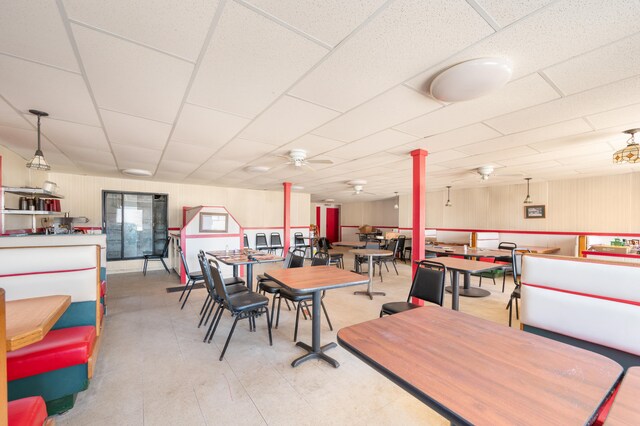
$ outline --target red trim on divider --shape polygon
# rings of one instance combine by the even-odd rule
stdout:
[[[240,234],[195,234],[193,235],[186,235],[187,240],[188,239],[209,238],[227,238],[238,237],[242,235]]]
[[[273,226],[269,227],[265,226],[266,227],[245,227],[242,229],[247,230],[254,230],[273,229],[283,229],[283,226]],[[290,226],[291,229],[307,229],[310,227],[306,226]]]
[[[614,298],[605,296],[597,295],[569,290],[556,288],[540,285],[522,282],[522,285],[537,288],[564,293],[593,298],[598,299],[637,306],[640,306],[640,302],[623,299]]]
[[[2,164],[2,157],[0,154],[0,188],[2,185],[2,173],[3,169]],[[4,215],[0,215],[0,230],[4,230],[3,221]],[[5,206],[1,204],[0,209],[5,209]],[[6,197],[3,197],[3,201],[4,199]]]
[[[0,234],[6,236],[18,234],[33,234],[33,231],[30,227],[29,229],[17,229],[5,230],[5,234]],[[36,233],[44,233],[44,228],[36,228]]]
[[[186,228],[183,228],[180,232],[180,246],[184,253],[186,253],[187,248],[186,247]],[[186,273],[184,269],[185,269],[181,264],[180,267],[180,283],[182,284],[186,284],[187,280],[186,279]],[[180,261],[181,263],[181,258]]]
[[[19,276],[40,275],[45,274],[51,274],[62,273],[77,272],[91,270],[95,270],[97,267],[86,267],[88,268],[83,268],[63,270],[44,271],[32,272],[19,273],[9,274],[0,274],[0,278],[14,277]]]
[[[283,207],[284,212],[283,219],[283,240],[284,252],[286,253],[289,251],[291,226],[290,223],[290,209],[291,187],[291,182],[283,182],[283,190],[284,194]]]
[[[590,251],[582,251],[583,256],[584,255],[588,255],[609,256],[614,257],[629,258],[640,259],[640,255],[636,254],[613,253],[604,252]]]
[[[182,229],[179,227],[169,227],[168,230],[171,231],[179,231]],[[100,227],[99,229],[101,229]]]
[[[413,213],[412,222],[413,226],[412,233],[412,276],[415,275],[418,266],[417,261],[424,256],[425,247],[424,232],[426,217],[426,209],[425,205],[426,193],[426,158],[428,154],[427,150],[418,149],[411,151],[413,167],[412,199],[413,209]],[[412,297],[412,303],[420,305],[425,305],[423,300]]]

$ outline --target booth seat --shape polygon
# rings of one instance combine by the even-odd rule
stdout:
[[[0,279],[0,287],[5,288],[7,300],[53,295],[71,295],[71,304],[43,340],[7,354],[8,395],[9,401],[30,396],[41,395],[45,400],[49,414],[57,414],[73,407],[77,393],[87,388],[96,362],[103,307],[100,302],[102,291],[100,276],[100,247],[95,245],[77,246],[13,247],[0,248],[0,264],[4,265]]]
[[[640,365],[640,335],[637,331],[640,326],[640,265],[558,256],[532,255],[523,255],[522,270],[521,309],[521,322],[523,330],[602,354],[618,362],[625,370],[632,366]],[[614,400],[615,389],[599,412],[595,425],[602,425]]]
[[[47,414],[45,403],[41,397],[29,397],[9,402],[8,407],[8,426],[41,426],[46,422]]]

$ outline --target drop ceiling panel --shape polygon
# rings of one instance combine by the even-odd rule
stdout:
[[[453,168],[472,168],[490,164],[500,164],[503,159],[517,158],[532,155],[538,154],[538,151],[525,146],[510,148],[494,152],[468,156],[469,157],[461,158],[455,160],[441,163],[443,166],[447,166]]]
[[[169,143],[166,148],[163,156],[163,160],[169,160],[185,162],[192,164],[192,171],[198,166],[202,164],[203,160],[208,158],[213,154],[215,150],[211,148],[198,145],[183,144],[172,140]]]
[[[134,168],[130,166],[123,166],[123,163],[131,161],[132,162],[146,164],[145,168],[149,168],[151,164],[155,167],[161,157],[162,151],[129,145],[112,144],[112,148],[119,165],[122,168]]]
[[[114,37],[76,25],[72,25],[73,30],[87,75],[90,84],[99,107],[170,123],[174,121],[193,70],[192,64]]]
[[[231,172],[233,170],[241,168],[245,163],[241,161],[224,160],[216,157],[214,157],[203,164],[189,176],[196,178],[208,178],[212,179],[216,177],[220,177],[227,173]]]
[[[283,21],[302,32],[330,46],[335,46],[379,8],[386,0],[365,0],[354,2],[347,2],[340,0],[333,0],[320,2],[312,0],[282,0],[278,1],[260,0],[246,0],[246,2]]]
[[[112,143],[124,144],[160,150],[166,145],[171,128],[170,124],[160,122],[134,116],[101,109],[100,111],[103,122],[109,138]]]
[[[25,129],[33,129],[33,127],[22,115],[18,113],[12,108],[4,100],[0,98],[0,126],[15,127]]]
[[[415,140],[415,137],[407,134],[390,129],[388,129],[343,146],[328,152],[328,155],[340,158],[349,159],[357,159],[373,153],[382,151],[402,145]]]
[[[346,142],[354,141],[400,123],[442,107],[439,103],[419,92],[400,85],[342,115],[336,119],[317,129],[313,133],[321,136]]]
[[[240,130],[248,124],[250,120],[234,115],[186,103],[183,108],[175,128],[172,139],[185,143],[207,146],[207,147],[216,148],[220,147],[231,140]]]
[[[279,154],[286,155],[291,149],[304,149],[309,157],[324,153],[344,145],[344,143],[342,142],[326,138],[312,134],[307,134],[290,143],[282,146],[276,151]]]
[[[512,0],[508,1],[498,0],[473,0],[477,3],[502,27],[505,27],[552,2],[552,0]]]
[[[573,94],[640,74],[640,32],[634,35],[551,67],[544,70],[545,73],[564,94]]]
[[[481,123],[477,123],[472,125],[418,140],[409,144],[415,149],[424,149],[430,152],[437,152],[455,148],[476,142],[494,138],[501,136],[501,134],[487,126]]]
[[[2,13],[0,13],[0,26],[2,30],[2,37],[0,37],[0,52],[9,54],[72,71],[79,72],[79,68],[55,1],[8,1],[2,3]]]
[[[544,141],[593,131],[583,118],[568,121],[509,135],[464,146],[459,147],[456,149],[471,155],[497,151],[501,150],[530,144],[540,141]],[[559,144],[556,140],[555,144]],[[537,146],[534,143],[533,147]]]
[[[274,145],[266,144],[261,142],[237,138],[236,138],[219,150],[215,155],[218,158],[226,160],[244,161],[248,162],[262,156],[267,154],[275,149]]]
[[[576,94],[543,104],[485,121],[487,124],[505,134],[513,133],[547,125],[571,119],[633,104],[640,98],[640,76],[631,78]]]
[[[628,135],[625,135],[616,130],[611,129],[595,131],[568,136],[561,138],[543,141],[531,144],[531,147],[541,152],[564,150],[571,148],[577,153],[579,153],[583,145],[587,145],[597,143],[606,143],[610,146],[616,143],[623,147],[625,141],[628,139]]]
[[[477,122],[559,98],[559,94],[538,74],[533,74],[518,80],[513,81],[495,93],[470,101],[450,104],[444,108],[435,111],[402,124],[394,126],[394,128],[417,136],[423,137],[440,133]]]
[[[602,129],[615,126],[636,122],[640,120],[640,103],[633,105],[587,116],[588,121],[597,129]]]
[[[519,157],[515,157],[501,160],[500,163],[509,166],[514,166],[546,161],[557,161],[563,164],[573,161],[572,159],[578,159],[583,157],[586,155],[602,155],[602,157],[611,159],[612,158],[605,153],[609,152],[613,152],[610,146],[605,146],[605,144],[599,143],[595,144],[584,144],[578,151],[575,148],[552,151],[531,155]]]
[[[96,112],[82,77],[77,74],[26,61],[3,55],[0,55],[0,94],[18,110],[25,113],[30,109],[36,109],[48,112],[52,118],[97,126],[100,125]]]
[[[241,133],[239,137],[280,146],[297,138],[336,117],[340,113],[290,96],[283,96],[258,117]]]
[[[448,2],[445,8],[441,2],[414,0],[393,3],[371,20],[369,24],[344,43],[327,59],[302,80],[291,92],[296,96],[341,111],[346,111],[366,101],[469,45],[492,33],[492,28],[464,1]],[[424,17],[429,17],[427,26]]]
[[[113,167],[113,171],[117,171],[117,170],[113,156],[110,151],[106,151],[100,148],[84,147],[74,145],[76,146],[67,146],[62,148],[63,152],[77,164],[83,162],[87,163],[89,162]]]
[[[104,133],[103,128],[52,119],[41,118],[41,132],[53,143],[59,148],[64,151],[64,147],[75,146],[98,149],[102,151],[111,152]],[[33,125],[37,129],[37,118],[30,114],[25,116]]]
[[[248,117],[254,117],[269,105],[318,61],[328,51],[315,43],[234,2],[227,2],[225,8],[198,72],[188,99],[193,103]]]
[[[187,161],[183,161],[172,159],[167,159],[166,153],[165,156],[162,160],[158,166],[157,172],[165,173],[163,172],[177,173],[181,174],[183,177],[193,172],[197,168],[197,164]]]
[[[627,0],[602,1],[598,0],[572,1],[558,1],[487,38],[441,63],[412,80],[409,84],[419,89],[438,72],[454,64],[474,58],[483,57],[505,57],[511,59],[514,65],[514,79],[530,74],[635,33],[638,31],[637,23],[640,18],[640,8],[634,7]]]
[[[169,182],[180,182],[186,177],[185,173],[165,171],[158,171],[153,175],[154,180],[164,181]]]
[[[117,177],[122,177],[115,167],[115,165],[103,164],[98,163],[91,161],[78,161],[76,163],[77,167],[81,169],[85,174],[92,175],[97,175]]]
[[[160,4],[155,0],[111,0],[107,2],[96,0],[64,0],[65,8],[70,19],[86,24],[154,48],[194,61],[198,56],[218,4],[216,0],[205,1],[191,0],[174,0],[166,1]]]

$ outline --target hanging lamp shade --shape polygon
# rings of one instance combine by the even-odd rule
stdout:
[[[394,209],[399,209],[399,203],[398,192],[395,192],[395,200]]]
[[[631,135],[627,142],[627,146],[617,151],[613,155],[613,161],[615,164],[630,163],[636,163],[640,162],[640,148],[639,144],[635,141],[634,136],[635,133],[640,132],[640,129],[637,128],[624,131],[623,133],[629,134]]]
[[[445,207],[452,207],[452,204],[450,200],[450,190],[451,186],[447,186],[447,202],[445,203]]]
[[[533,202],[530,195],[530,180],[533,178],[525,178],[525,179],[527,182],[527,194],[525,200],[522,202],[525,204],[532,204]]]
[[[51,169],[50,165],[46,161],[44,157],[43,153],[41,149],[41,125],[40,121],[41,117],[45,117],[49,115],[48,113],[41,111],[31,109],[28,111],[38,117],[37,122],[37,149],[33,157],[27,162],[26,167],[30,169],[45,171],[47,171]]]

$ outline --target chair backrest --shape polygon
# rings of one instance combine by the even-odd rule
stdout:
[[[291,259],[288,267],[291,268],[301,267],[304,266],[304,257],[305,253],[304,250],[300,249],[295,249],[295,248],[290,251]]]
[[[222,302],[227,306],[229,310],[233,311],[233,307],[232,300],[229,296],[221,274],[216,261],[215,263],[210,261],[209,264],[209,270],[213,279],[215,294],[219,297],[221,302]]]
[[[445,279],[447,273],[447,269],[445,265],[441,263],[428,261],[420,261],[414,277],[407,301],[410,301],[411,297],[415,297],[428,302],[442,306],[444,301]]]
[[[532,252],[528,249],[524,248],[518,248],[516,249],[512,249],[512,265],[514,282],[516,286],[520,286],[520,276],[522,272],[522,258],[523,254]]]
[[[304,241],[303,234],[300,232],[296,232],[294,235],[294,245],[296,246],[300,246],[305,244]]]
[[[270,243],[272,247],[281,247],[282,245],[280,234],[277,232],[272,232],[270,236]]]
[[[180,254],[181,260],[182,265],[184,269],[186,275],[189,276],[190,274],[188,265],[183,251],[180,245],[177,246],[177,247]]]
[[[168,236],[165,242],[163,247],[162,256],[163,258],[168,256],[168,249],[169,243],[171,239],[172,238]]]
[[[317,240],[317,243],[319,250],[323,251],[327,251],[329,248],[329,242],[327,238],[326,237],[322,237]]]
[[[387,250],[390,250],[394,252],[393,256],[396,257],[400,254],[401,250],[400,249],[400,239],[394,239],[390,240],[387,246]]]
[[[244,248],[250,248],[249,242],[247,234],[245,234],[243,235],[244,241]]]
[[[311,264],[311,266],[325,266],[329,265],[330,261],[330,256],[325,252],[318,252],[313,258]]]
[[[516,248],[517,248],[517,244],[512,242],[500,242],[498,246],[498,249],[505,249],[512,250]]]
[[[216,294],[212,276],[209,265],[207,259],[203,250],[198,253],[198,259],[205,283],[206,288],[212,298],[217,301],[217,294]]]
[[[255,244],[256,249],[258,249],[268,247],[267,238],[266,239],[266,234],[262,233],[257,233],[256,236],[256,246]]]
[[[380,247],[379,241],[375,240],[376,241],[367,241],[365,247],[365,249],[379,249]]]

